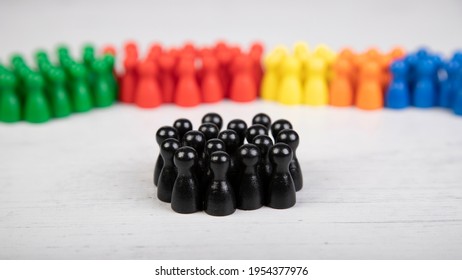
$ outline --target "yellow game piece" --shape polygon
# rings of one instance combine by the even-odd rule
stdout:
[[[314,57],[310,60],[308,72],[308,76],[304,86],[303,93],[303,103],[308,105],[315,106],[324,106],[328,104],[328,86],[326,76],[327,66],[326,62],[322,59],[318,57]]]
[[[306,74],[308,66],[309,59],[311,55],[311,53],[308,44],[304,42],[300,41],[295,43],[293,47],[293,51],[295,58],[299,61],[301,65],[300,75],[300,79],[303,83],[306,76]]]
[[[282,58],[281,54],[277,53],[273,51],[267,56],[265,58],[263,62],[265,67],[265,72],[262,79],[261,86],[261,91],[260,95],[262,99],[267,100],[276,100],[277,95],[277,91],[279,83],[280,70],[279,68]]]
[[[333,69],[332,67],[337,58],[337,53],[335,52],[326,45],[324,44],[319,44],[315,49],[313,53],[313,56],[322,58],[325,61],[326,65],[326,76],[328,83],[332,80],[334,73]]]
[[[293,56],[289,56],[283,61],[282,66],[282,70],[283,74],[281,80],[277,93],[277,101],[283,104],[288,105],[296,105],[301,103],[302,99],[302,89],[300,79],[299,80],[300,75],[301,63]]]

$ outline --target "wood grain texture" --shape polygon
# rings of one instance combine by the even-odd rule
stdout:
[[[170,106],[154,110],[142,110],[122,105],[40,125],[0,125],[0,259],[231,259],[461,259],[462,253],[462,119],[440,110],[420,110],[363,112],[355,109],[284,107],[266,103],[240,104],[226,102],[219,105],[199,107],[187,110]],[[156,129],[181,117],[191,118],[196,128],[203,114],[210,111],[221,113],[226,122],[234,118],[242,118],[248,122],[258,112],[267,112],[273,119],[288,118],[300,134],[301,142],[298,153],[305,180],[304,190],[297,193],[297,206],[288,210],[261,209],[256,211],[238,211],[230,217],[214,217],[201,213],[182,215],[174,213],[167,204],[157,200],[152,182],[152,171],[158,150],[154,138]]]

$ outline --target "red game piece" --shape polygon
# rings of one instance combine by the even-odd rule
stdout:
[[[173,101],[174,92],[175,84],[174,73],[173,73],[175,65],[175,59],[174,55],[170,52],[162,54],[159,58],[159,62],[158,60],[160,70],[159,77],[160,85],[164,104],[165,103],[172,103]]]
[[[128,103],[133,103],[134,101],[135,89],[136,91],[137,77],[136,68],[138,63],[137,58],[129,55],[125,58],[124,65],[125,71],[121,78],[121,84],[119,97],[121,102]]]
[[[162,47],[160,44],[154,43],[156,44],[152,44],[149,50],[147,57],[148,60],[157,61],[161,55],[163,51]]]
[[[233,71],[234,77],[231,86],[230,94],[230,98],[235,101],[242,102],[246,102],[251,101],[256,99],[257,95],[257,89],[255,81],[253,74],[253,63],[252,58],[248,55],[240,55],[234,60],[233,65]]]
[[[250,56],[252,57],[253,63],[253,73],[256,83],[258,89],[260,86],[263,74],[263,70],[261,62],[262,55],[264,50],[262,44],[258,42],[256,42],[252,44],[250,51]]]
[[[110,45],[106,45],[102,50],[102,53],[105,54],[109,54],[114,56],[116,55],[116,51],[114,46]]]
[[[138,69],[139,75],[139,81],[137,86],[135,98],[135,102],[138,107],[145,108],[153,108],[161,105],[162,101],[162,97],[161,93],[157,79],[158,69],[156,63],[150,60],[145,60],[139,64]]]
[[[124,50],[125,48],[125,55],[128,56],[132,56],[138,58],[138,48],[135,42],[131,41],[128,41],[125,45]]]
[[[210,103],[217,102],[223,99],[223,89],[218,74],[218,66],[219,68],[218,62],[214,56],[208,55],[203,58],[203,71],[202,88],[203,102]]]
[[[174,96],[174,101],[177,105],[187,107],[195,106],[200,104],[201,100],[200,91],[195,75],[195,69],[194,60],[187,57],[183,57],[178,64],[177,69],[178,77],[178,81]]]
[[[218,48],[216,54],[216,58],[218,59],[219,65],[219,75],[221,82],[223,86],[224,94],[225,97],[229,97],[230,91],[231,78],[230,71],[231,62],[233,58],[232,53],[226,46],[226,48],[222,47],[224,48]]]

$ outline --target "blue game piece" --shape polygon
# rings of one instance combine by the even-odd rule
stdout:
[[[419,60],[422,60],[428,58],[428,57],[430,53],[430,52],[426,47],[422,47],[417,50],[416,54]]]
[[[453,105],[452,103],[453,112],[457,115],[458,115],[462,116],[462,88],[460,85],[457,90],[453,99]]]
[[[408,107],[410,103],[410,95],[408,86],[407,82],[408,66],[403,60],[399,60],[392,63],[390,70],[392,72],[393,78],[391,83],[387,91],[385,101],[386,107],[394,109],[400,109]]]
[[[435,72],[435,65],[433,61],[429,59],[420,61],[417,65],[417,77],[413,95],[414,99],[414,107],[425,108],[433,107],[435,103],[436,97],[436,91],[433,76]]]
[[[414,90],[414,88],[416,81],[416,68],[419,61],[417,54],[411,54],[413,53],[409,54],[404,58],[404,62],[408,65],[408,73],[407,78],[409,87],[411,94]]]
[[[451,60],[443,66],[447,74],[446,79],[441,82],[440,87],[439,101],[438,103],[440,107],[447,108],[452,108],[453,99],[457,89],[458,75],[460,71],[461,66],[459,62],[454,60]]]

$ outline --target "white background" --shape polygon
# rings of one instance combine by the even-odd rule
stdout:
[[[168,106],[151,111],[122,105],[40,125],[19,124],[11,125],[0,124],[0,259],[185,259],[189,258],[210,259],[449,259],[462,258],[462,119],[442,110],[420,110],[364,112],[356,109],[286,107],[260,102],[245,105],[227,102],[217,105],[186,109]],[[399,43],[410,49],[426,44],[439,51],[449,52],[462,45],[462,1],[386,1],[374,3],[370,1],[294,1],[283,3],[236,1],[164,1],[160,2],[114,1],[2,1],[0,5],[0,59],[5,62],[14,51],[29,54],[40,46],[52,50],[57,43],[65,42],[76,50],[85,42],[121,44],[125,39],[135,39],[144,45],[156,40],[170,44],[178,44],[189,39],[208,44],[220,38],[244,44],[259,38],[269,46],[304,39],[313,44],[324,42],[335,48],[348,45],[361,49],[374,45],[386,49]],[[158,152],[153,136],[158,127],[181,117],[191,118],[197,128],[202,114],[216,110],[227,120],[242,118],[249,122],[254,114],[263,111],[275,118],[286,118],[292,121],[302,140],[298,153],[305,176],[305,188],[297,194],[298,204],[292,209],[281,211],[265,208],[252,212],[237,211],[234,215],[223,218],[210,217],[203,213],[180,215],[173,212],[168,205],[157,200],[152,182],[152,169]]]

